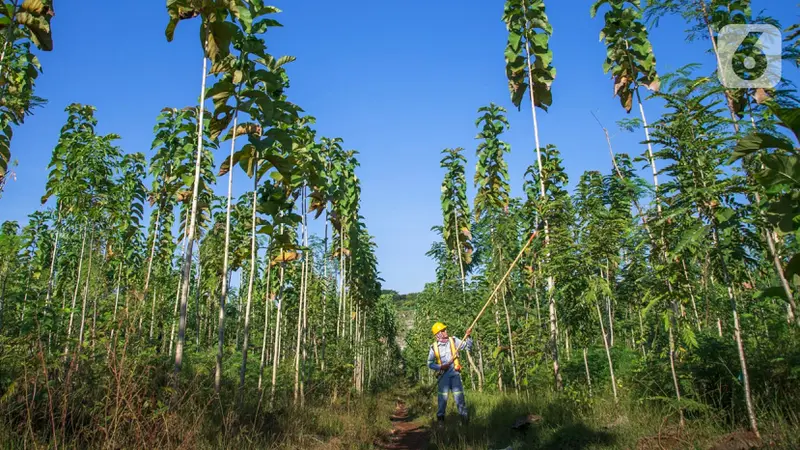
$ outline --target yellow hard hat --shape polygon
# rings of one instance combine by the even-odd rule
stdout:
[[[447,328],[446,325],[440,322],[436,322],[432,327],[432,333],[435,335],[444,330]]]

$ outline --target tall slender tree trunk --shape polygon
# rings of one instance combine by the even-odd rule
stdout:
[[[613,304],[611,296],[606,296],[606,308],[608,317],[609,325],[609,336],[610,334],[609,345],[610,347],[614,347],[614,323]],[[610,290],[612,287],[612,283],[609,266],[608,260],[606,260],[606,264],[605,276],[606,282]],[[602,274],[602,268],[601,270],[601,276]]]
[[[121,287],[122,261],[120,261],[119,265],[116,285],[115,300],[112,319],[113,327],[111,333],[111,340],[113,344],[115,336],[118,328],[117,321],[117,314],[119,302]]]
[[[757,420],[752,399],[749,376],[747,367],[746,358],[741,332],[740,322],[737,307],[737,301],[732,284],[733,282],[728,270],[727,265],[722,255],[720,255],[719,259],[726,287],[733,319],[734,337],[736,342],[740,365],[744,393],[747,412],[752,432],[757,436],[760,437]],[[717,227],[717,223],[713,221],[713,234],[715,246],[719,247],[720,243]]]
[[[151,277],[154,255],[160,227],[160,216],[161,208],[159,207],[156,211],[156,216],[154,222],[154,228],[152,244],[149,254],[144,288],[142,296],[142,307],[138,308],[142,313],[140,315],[139,327],[140,331],[142,322],[141,317],[145,315],[143,303],[146,302]],[[149,337],[152,341],[152,330]]]
[[[242,316],[243,316],[240,312],[237,316],[236,326],[235,343],[235,349],[238,350],[240,349],[240,335],[242,328]],[[241,306],[243,303],[244,290],[240,289],[238,293],[237,300],[237,312],[241,311]],[[241,284],[244,285],[247,283],[248,277],[249,275],[242,273]]]
[[[367,316],[368,314],[366,310],[363,311],[362,326],[361,349],[361,381],[362,391],[367,376],[368,370],[369,352],[368,341]]]
[[[258,156],[256,151],[253,175],[254,179],[251,221],[251,249],[250,274],[248,282],[247,302],[246,302],[243,334],[242,357],[242,363],[240,372],[239,395],[240,403],[243,399],[246,369],[249,346],[249,334],[250,314],[254,282],[257,276],[256,271],[257,250],[256,239],[256,226],[258,175]]]
[[[497,302],[497,298],[495,295],[494,304],[494,308],[493,306],[496,328],[495,327],[496,335],[497,348],[502,348],[500,337],[501,333],[500,331],[500,327],[499,312]],[[497,366],[498,377],[497,381],[498,385],[498,390],[503,393],[503,382],[502,365],[500,362],[499,358],[496,358]]]
[[[535,98],[533,90],[534,83],[532,71],[530,44],[526,39],[526,59],[529,84],[528,92],[530,97],[532,117],[539,174],[540,194],[543,202],[546,202],[546,194],[544,181],[545,175],[541,159],[541,151],[535,102]],[[557,390],[561,390],[562,386],[562,379],[559,365],[557,339],[558,333],[558,329],[556,319],[556,306],[554,294],[555,287],[555,283],[553,275],[548,273],[547,282],[547,287],[550,315],[550,322],[551,344],[555,385]],[[549,230],[549,224],[547,218],[544,218],[545,244],[546,253],[545,260],[549,262],[550,258],[549,243],[550,245]],[[527,10],[526,2],[523,0],[523,8]]]
[[[149,342],[150,340],[152,343],[154,331],[155,325],[155,308],[157,299],[155,291],[154,289],[154,293],[151,304],[151,316],[149,332]],[[178,286],[176,289],[179,293],[179,288],[180,284],[178,282]],[[176,294],[176,298],[177,296],[179,294]]]
[[[684,278],[686,280],[691,302],[693,314],[695,320],[695,324],[698,330],[702,330],[702,326],[699,317],[696,304],[694,293],[694,289],[692,288],[692,284],[689,278],[688,271],[685,262],[683,258],[681,258],[681,263],[683,268]]]
[[[678,379],[676,374],[675,361],[675,357],[676,353],[675,348],[674,330],[675,322],[674,317],[675,313],[674,309],[671,313],[671,320],[669,326],[669,355],[671,371],[673,378],[673,382],[677,400],[679,405],[678,411],[679,413],[680,426],[683,427],[685,423],[683,409],[681,403],[681,392]]]
[[[512,332],[509,313],[507,305],[505,298],[505,287],[501,296],[505,313],[509,343],[510,357],[511,355],[512,372],[515,390],[518,392],[519,390],[519,385],[518,381],[516,363]]]
[[[281,325],[281,320],[283,305],[283,297],[282,299],[285,272],[284,264],[286,263],[281,262],[278,293],[276,306],[277,310],[276,315],[276,322],[274,342],[273,355],[272,375],[271,382],[270,407],[274,404],[274,400],[276,388],[277,372],[280,359],[280,347]],[[284,252],[282,248],[280,252]]]
[[[79,334],[78,345],[76,353],[80,353],[84,338],[85,323],[87,303],[89,292],[91,278],[91,274],[93,258],[92,259],[93,239],[94,235],[91,231],[90,236],[88,252],[88,262],[86,278],[83,295],[81,313],[81,320],[79,330]]]
[[[69,354],[69,340],[71,336],[76,302],[80,284],[83,258],[85,247],[87,230],[85,226],[84,226],[81,249],[79,260],[75,289],[73,295],[70,310],[70,315],[64,351],[64,357],[66,358]]]
[[[262,347],[259,372],[258,391],[261,392],[262,388],[263,374],[266,360],[269,325],[270,302],[271,302],[270,294],[271,284],[271,259],[269,250],[270,246],[268,243],[266,256],[267,264],[267,279],[265,291],[266,291],[265,298],[265,313],[264,326],[262,340]]]
[[[534,295],[534,299],[536,307],[537,319],[537,337],[539,336],[543,328],[543,322],[541,314],[540,302],[539,293],[538,283],[536,281],[536,277],[532,272],[532,280],[531,282]],[[540,270],[540,262],[539,264],[539,272]]]
[[[55,229],[55,234],[54,243],[51,256],[47,286],[45,305],[47,310],[51,310],[51,298],[52,294],[56,260],[60,234],[60,219],[61,215],[60,200],[57,205],[58,211],[56,220],[54,225]],[[48,352],[50,347],[52,335],[52,331],[48,331]],[[52,310],[52,316],[54,320],[56,317],[56,312]]]
[[[477,388],[482,393],[482,381],[480,372],[478,371],[473,358],[470,351],[465,351],[469,365],[470,371],[470,382],[474,391],[476,388],[475,379],[478,378],[478,384]]]
[[[175,373],[179,374],[182,364],[186,325],[186,314],[189,291],[192,258],[196,227],[200,177],[203,148],[204,109],[207,73],[207,59],[204,53],[203,58],[203,71],[200,102],[197,120],[198,124],[197,153],[195,164],[192,201],[187,250],[183,262],[181,282],[180,315],[178,335],[175,356]]]
[[[609,371],[615,403],[618,401],[616,382],[610,350],[608,335],[607,336],[603,322],[603,317],[599,305],[597,301],[594,301],[601,329],[602,336],[603,338],[603,342],[609,365]],[[589,373],[587,364],[587,380]],[[584,359],[586,359],[585,348],[584,350]]]
[[[646,353],[644,344],[646,340],[645,335],[643,324],[642,312],[640,309],[637,314],[638,316],[640,328],[640,332],[641,348],[644,359],[647,355]]]
[[[347,296],[347,291],[345,291],[345,303],[347,306],[349,302],[348,332],[347,335],[349,338],[349,342],[352,349],[354,343],[353,339],[354,335],[353,329],[354,323],[354,302],[352,297]],[[348,285],[352,286],[352,265],[353,263],[351,258],[350,262],[350,266],[346,273],[350,276],[350,282]]]
[[[308,354],[307,343],[309,333],[308,326],[308,291],[310,283],[310,279],[313,269],[312,263],[313,253],[310,249],[309,241],[307,213],[308,209],[307,202],[307,197],[304,190],[304,207],[303,219],[305,223],[304,228],[304,237],[303,235],[304,246],[308,251],[308,258],[304,261],[306,265],[304,286],[303,293],[303,299],[302,350],[302,355],[300,371],[301,375],[300,382],[300,396],[301,406],[305,406],[304,386],[304,382],[306,378],[305,371],[306,363]]]
[[[197,265],[197,278],[196,282],[195,303],[195,315],[196,345],[196,349],[199,350],[200,346],[201,327],[200,324],[200,301],[202,282],[202,264],[199,256],[198,258]],[[198,255],[200,255],[200,244],[198,241]]]
[[[180,281],[176,284],[176,288],[174,306],[170,322],[171,322],[170,336],[168,354],[171,356],[173,353],[173,349],[175,341],[175,327],[180,305],[180,299],[181,285]]]
[[[172,315],[171,324],[171,328],[169,346],[169,355],[172,355],[175,333],[175,326],[178,313],[179,304],[182,285],[180,281],[176,284],[176,289],[174,307]],[[183,238],[182,257],[185,255],[188,244],[187,240],[188,234],[188,220],[185,223]],[[156,319],[153,317],[153,321]]]
[[[776,249],[775,243],[770,232],[764,228],[763,233],[767,242],[770,255],[773,265],[779,278],[780,282],[788,301],[787,310],[787,319],[789,323],[796,324],[798,323],[797,308],[793,293],[784,271],[783,265]],[[760,195],[756,192],[756,202],[760,204]]]
[[[614,320],[613,321],[612,304],[611,299],[607,297],[606,300],[607,313],[609,322],[609,333],[610,337],[609,342],[609,346],[612,347],[614,346],[614,328],[613,324]]]
[[[592,397],[592,388],[590,372],[588,362],[587,352],[587,348],[585,346],[583,349],[583,357],[587,382],[589,393],[589,397]]]
[[[353,388],[355,388],[356,392],[360,392],[359,379],[360,381],[359,369],[360,371],[360,359],[359,344],[360,344],[358,340],[359,336],[359,328],[357,325],[353,340],[355,349],[353,353],[354,355],[354,360],[352,378],[351,380]]]
[[[337,338],[338,338],[344,335],[344,324],[343,319],[344,311],[345,289],[345,270],[344,240],[345,220],[340,221],[340,234],[339,263],[339,296],[338,301],[337,324]],[[341,325],[342,330],[340,333],[340,326]]]
[[[3,328],[4,320],[3,322],[5,311],[5,295],[8,278],[7,270],[3,277],[2,287],[0,285],[0,332]]]
[[[645,113],[642,100],[639,93],[637,85],[635,92],[639,109],[645,136],[647,149],[647,155],[651,168],[654,184],[655,200],[658,217],[662,215],[662,210],[659,197],[659,192],[658,173],[653,153],[651,139],[650,141],[649,127]]]
[[[301,278],[296,333],[294,371],[294,403],[297,404],[300,394],[300,361],[303,333],[303,317],[305,306],[306,273],[308,269],[308,248],[304,252],[301,270]],[[306,220],[305,207],[305,183],[302,188],[301,194],[302,224],[301,223],[303,237],[305,237],[307,226]]]
[[[92,322],[90,338],[91,340],[91,345],[92,351],[94,351],[96,342],[96,334],[97,312],[97,295],[92,295]]]
[[[322,260],[323,258],[322,299],[323,303],[322,312],[322,336],[320,366],[321,372],[325,372],[327,336],[326,321],[327,316],[328,290],[328,266],[329,262],[327,257],[328,247],[328,235],[329,215],[328,204],[326,200],[325,207],[325,221],[324,230],[323,253]]]
[[[456,249],[457,259],[459,267],[460,273],[460,278],[462,290],[462,295],[464,299],[464,303],[466,303],[466,297],[465,274],[464,265],[462,257],[462,249],[460,241],[460,230],[458,226],[457,213],[454,207],[453,213],[454,217],[454,231],[456,238]]]
[[[226,214],[225,240],[223,258],[222,284],[219,301],[218,332],[218,349],[216,358],[215,377],[215,392],[219,394],[222,374],[222,362],[224,347],[225,319],[225,309],[228,292],[228,271],[230,240],[230,233],[233,172],[234,167],[229,167],[228,176],[228,186]],[[232,136],[230,151],[230,161],[233,161],[237,134],[238,116],[238,109],[234,116]]]

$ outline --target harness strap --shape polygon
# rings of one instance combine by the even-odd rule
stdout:
[[[449,337],[449,339],[451,354],[453,358],[453,366],[455,371],[460,372],[461,370],[461,365],[459,359],[457,355],[457,351],[454,338],[453,337]]]
[[[453,337],[449,337],[448,340],[450,347],[453,368],[458,372],[460,372],[462,368],[458,357],[455,342]],[[438,344],[438,341],[433,343],[432,347],[437,362],[440,366],[442,363],[441,357]]]

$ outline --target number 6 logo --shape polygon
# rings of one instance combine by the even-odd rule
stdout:
[[[718,72],[718,76],[723,86],[730,88],[773,88],[781,81],[782,73],[782,38],[781,31],[772,25],[764,24],[748,24],[744,25],[727,25],[720,30],[717,40],[720,66]]]

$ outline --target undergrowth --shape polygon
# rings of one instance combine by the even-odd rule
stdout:
[[[467,392],[467,401],[471,419],[468,426],[463,426],[457,418],[453,405],[449,405],[447,420],[443,426],[430,422],[432,427],[431,448],[441,450],[492,449],[637,449],[712,448],[731,432],[724,419],[712,413],[694,417],[681,429],[676,414],[667,408],[634,400],[623,396],[616,404],[609,392],[590,398],[580,397],[569,391],[559,394],[554,393],[547,387],[518,394],[506,394]],[[762,435],[767,448],[800,449],[800,426],[796,420],[789,420],[785,416],[764,410],[762,414]],[[426,405],[426,415],[419,420],[429,422],[434,413],[435,401],[431,398]],[[519,421],[531,423],[518,429],[512,427]]]
[[[172,374],[171,358],[155,353],[139,352],[133,357],[123,349],[115,352],[87,347],[82,355],[66,364],[60,356],[45,360],[40,352],[30,351],[27,362],[7,353],[0,356],[0,440],[3,448],[121,448],[161,449],[264,448],[306,449],[311,448],[372,448],[371,441],[390,428],[389,416],[394,408],[392,393],[377,389],[359,396],[348,390],[329,390],[323,385],[306,385],[304,405],[295,404],[292,395],[289,368],[279,373],[275,399],[271,403],[269,376],[263,390],[257,390],[258,366],[248,371],[245,395],[239,396],[236,381],[224,383],[219,394],[215,393],[209,367],[213,368],[213,355],[196,354],[192,363],[185,366],[177,383]],[[235,354],[230,357],[231,364],[240,357]]]
[[[686,426],[680,429],[676,405],[657,395],[643,395],[642,386],[656,386],[658,380],[635,377],[640,369],[636,363],[620,364],[620,377],[631,382],[619,384],[620,399],[615,403],[601,366],[596,368],[592,396],[584,383],[567,383],[563,392],[555,393],[546,381],[521,387],[519,394],[488,392],[466,391],[471,420],[468,427],[460,426],[451,401],[447,423],[441,428],[434,422],[436,394],[435,385],[420,383],[410,385],[397,377],[374,380],[371,390],[361,395],[337,385],[305,384],[305,405],[293,403],[290,366],[279,372],[275,399],[271,402],[269,377],[261,391],[257,390],[258,367],[254,365],[247,373],[245,395],[239,396],[235,370],[239,355],[234,353],[225,358],[225,381],[219,394],[213,390],[213,353],[195,353],[177,381],[173,377],[170,357],[151,351],[128,352],[122,343],[117,352],[86,346],[80,356],[66,364],[60,355],[44,358],[40,345],[3,339],[2,345],[28,346],[29,352],[0,353],[0,442],[4,448],[104,448],[213,449],[218,448],[367,449],[388,436],[396,399],[403,399],[414,421],[431,426],[431,448],[445,450],[487,449],[710,448],[731,431],[747,429],[739,419],[733,420],[731,411],[722,407],[700,407],[701,403],[685,399]],[[786,408],[787,403],[762,397],[757,404],[764,441],[770,448],[800,448],[800,422],[796,412]],[[579,381],[578,360],[565,362],[565,373],[576,373],[568,379]],[[518,430],[511,428],[517,420],[530,416],[531,425]]]

